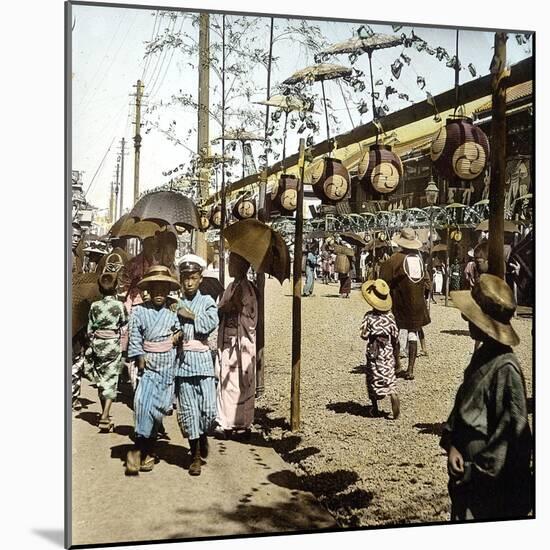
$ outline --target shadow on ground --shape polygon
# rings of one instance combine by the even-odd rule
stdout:
[[[418,429],[420,434],[425,434],[432,435],[440,437],[442,435],[444,423],[418,423],[413,426]]]
[[[63,547],[64,543],[64,529],[33,529],[33,532],[44,539],[47,540],[60,547]]]
[[[352,368],[349,372],[353,374],[366,374],[366,365],[362,364],[361,365],[357,365],[357,366]]]
[[[376,417],[370,405],[365,405],[350,401],[345,402],[333,403],[326,404],[326,408],[339,414],[349,414],[351,415],[372,418]],[[389,416],[389,414],[382,411],[380,411],[378,415],[382,417]]]
[[[153,451],[157,456],[159,461],[165,462],[169,464],[188,469],[191,462],[191,458],[187,448],[179,445],[175,445],[164,441],[157,441]],[[111,458],[118,459],[125,464],[127,452],[133,448],[133,444],[122,444],[111,447]]]

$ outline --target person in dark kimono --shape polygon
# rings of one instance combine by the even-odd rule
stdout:
[[[407,228],[402,230],[400,235],[393,240],[403,249],[395,253],[381,265],[379,278],[387,282],[390,288],[393,305],[392,309],[398,328],[407,332],[406,341],[408,345],[408,366],[406,371],[398,371],[396,376],[401,376],[408,380],[414,380],[413,372],[416,359],[419,339],[424,338],[423,327],[430,323],[430,319],[424,293],[428,276],[426,272],[423,260],[419,251],[422,245],[413,229]]]
[[[490,274],[482,274],[472,291],[456,291],[451,293],[451,298],[469,324],[470,337],[481,342],[464,373],[464,380],[457,393],[453,409],[444,427],[440,444],[448,452],[449,492],[451,503],[451,521],[467,520],[518,518],[527,516],[532,508],[532,479],[530,466],[532,445],[530,429],[527,418],[527,400],[524,380],[518,360],[511,347],[519,344],[519,338],[510,322],[516,307],[512,291],[504,281]]]

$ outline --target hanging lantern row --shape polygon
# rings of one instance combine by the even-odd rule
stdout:
[[[372,145],[369,149],[369,151],[364,153],[358,167],[358,174],[362,185],[366,188],[371,185],[378,193],[387,194],[393,192],[401,182],[404,173],[402,163],[400,157],[392,151],[391,146],[379,145]]]
[[[299,183],[297,178],[295,176],[287,174],[283,174],[278,181],[273,187],[271,197],[272,210],[278,211],[283,216],[292,216],[296,210],[297,205],[298,187]]]
[[[320,199],[323,204],[334,205],[348,197],[350,190],[350,177],[348,171],[338,159],[327,157],[313,166],[311,173],[311,179],[312,189],[316,197]]]
[[[439,174],[452,182],[459,180],[473,180],[482,175],[486,167],[490,151],[488,138],[480,128],[473,125],[472,120],[465,117],[447,119],[446,125],[441,128],[432,142],[430,156]]]

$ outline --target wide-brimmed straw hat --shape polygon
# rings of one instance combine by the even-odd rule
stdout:
[[[399,236],[393,239],[395,243],[399,246],[404,249],[417,250],[423,247],[422,242],[418,238],[415,231],[410,228],[404,228],[401,232]]]
[[[367,303],[377,310],[382,311],[389,311],[392,307],[392,300],[390,294],[390,289],[387,283],[381,279],[369,280],[362,284],[361,291],[363,297]]]
[[[163,282],[170,283],[170,290],[179,290],[181,287],[179,281],[173,277],[170,271],[166,266],[161,265],[157,265],[149,268],[143,278],[137,283],[137,287],[141,290],[148,289],[153,282]]]
[[[486,334],[495,340],[505,345],[514,346],[518,345],[520,341],[519,337],[511,325],[510,321],[514,314],[516,305],[511,288],[501,278],[488,274],[482,274],[477,284],[469,291],[454,291],[450,293],[453,302],[460,310],[464,316]]]

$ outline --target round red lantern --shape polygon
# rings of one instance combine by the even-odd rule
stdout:
[[[358,167],[358,174],[360,179],[360,183],[364,185],[367,190],[370,185],[377,193],[387,194],[393,192],[399,185],[403,176],[403,166],[400,158],[392,150],[390,146],[380,145],[372,145],[367,152],[363,154]]]
[[[432,142],[430,153],[431,159],[440,175],[452,181],[461,180],[472,180],[482,175],[488,162],[490,150],[488,138],[480,128],[473,125],[472,120],[465,117],[459,118],[447,118],[446,125],[441,128]]]
[[[256,213],[256,204],[255,200],[249,197],[241,197],[235,204],[232,210],[232,214],[236,219],[241,220],[255,217]]]
[[[348,172],[340,160],[328,157],[313,165],[311,172],[311,179],[312,189],[315,195],[325,204],[333,205],[345,199],[349,195],[350,187],[350,177]]]

